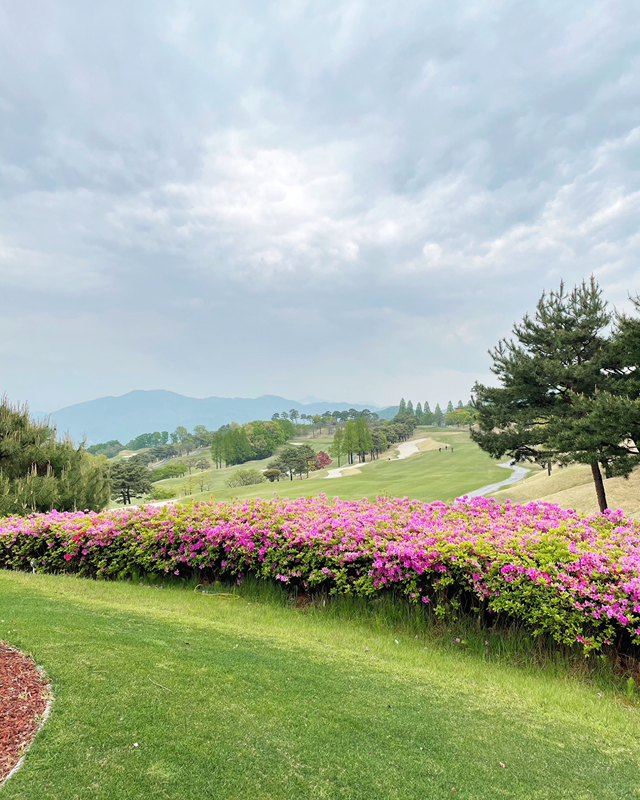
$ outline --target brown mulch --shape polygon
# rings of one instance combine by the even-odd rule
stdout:
[[[49,687],[43,671],[38,669],[31,659],[0,640],[0,785],[15,766],[38,730],[43,715],[46,709]]]

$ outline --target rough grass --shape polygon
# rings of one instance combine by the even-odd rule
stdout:
[[[537,666],[532,643],[491,632],[485,648],[483,630],[438,631],[393,602],[378,610],[354,601],[295,610],[270,586],[243,585],[241,600],[197,595],[183,588],[159,588],[0,571],[0,636],[33,655],[52,677],[55,700],[51,717],[36,740],[22,770],[4,786],[4,798],[120,798],[363,798],[450,798],[508,798],[625,800],[640,797],[640,728],[637,706],[615,696],[606,668],[573,678],[570,671],[582,662],[553,660]]]
[[[558,504],[561,508],[574,509],[586,515],[599,511],[590,466],[575,465],[563,469],[554,468],[550,477],[546,471],[533,466],[531,475],[524,481],[505,488],[491,495],[502,502],[508,499],[520,503],[525,503],[535,500]],[[622,508],[629,517],[640,518],[640,468],[627,479],[615,478],[605,480],[605,487],[609,508]]]

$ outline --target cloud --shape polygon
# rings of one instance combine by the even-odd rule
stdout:
[[[356,0],[248,2],[225,7],[196,0],[162,0],[151,9],[116,0],[104,9],[71,0],[38,0],[35,7],[15,4],[0,11],[0,305],[12,344],[0,348],[3,389],[42,408],[126,389],[161,387],[194,394],[277,394],[369,397],[383,404],[422,390],[463,395],[462,384],[488,374],[488,350],[537,299],[541,291],[595,273],[611,300],[621,305],[638,284],[640,173],[637,156],[640,139],[640,22],[634,2],[517,3],[513,0],[469,0],[457,5],[412,0],[399,6]],[[43,350],[41,318],[56,337]],[[102,367],[81,374],[93,351]],[[41,378],[26,381],[21,365],[28,364]]]

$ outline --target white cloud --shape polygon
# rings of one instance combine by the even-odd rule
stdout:
[[[146,382],[201,394],[281,392],[341,396],[356,382],[359,395],[391,402],[403,381],[421,392],[436,381],[460,387],[488,369],[486,351],[546,289],[595,273],[616,304],[638,286],[640,186],[637,152],[640,135],[640,20],[633,0],[557,4],[490,0],[455,5],[413,0],[396,7],[380,0],[254,2],[228,6],[196,0],[163,0],[151,10],[117,0],[107,7],[43,0],[36,19],[23,4],[4,9],[0,35],[0,303],[23,334],[20,356],[37,365],[41,343],[30,317],[48,313],[53,294],[61,319],[73,319],[79,302],[98,328],[108,319],[122,328],[105,345],[104,390],[117,377],[133,388]],[[87,357],[83,342],[100,343],[59,322],[57,344],[68,370]],[[22,385],[18,365],[5,346],[0,367],[8,388]],[[198,371],[203,350],[216,370]],[[157,374],[173,357],[185,363]],[[143,319],[150,330],[127,322]]]

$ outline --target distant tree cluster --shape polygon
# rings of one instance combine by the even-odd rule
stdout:
[[[111,440],[107,442],[94,445],[87,448],[87,452],[93,455],[102,455],[109,459],[116,457],[125,447],[117,440]]]
[[[26,407],[12,406],[4,396],[0,401],[0,516],[21,515],[52,510],[64,511],[89,509],[97,512],[106,506],[110,497],[110,487],[107,475],[106,459],[92,456],[82,446],[76,447],[70,438],[57,439],[55,426],[32,419]]]
[[[399,405],[399,409],[394,421],[401,421],[405,422],[409,419],[414,418],[417,424],[441,427],[446,426],[468,426],[472,424],[476,413],[472,403],[468,402],[465,406],[461,400],[454,408],[452,401],[448,401],[446,412],[442,411],[440,405],[436,404],[433,413],[427,400],[423,407],[419,401],[414,409],[412,401],[406,401],[402,398]]]
[[[264,476],[272,482],[287,477],[292,481],[297,474],[301,480],[304,474],[308,478],[311,471],[322,469],[331,464],[331,459],[328,454],[323,451],[316,452],[308,443],[297,446],[288,445],[281,450],[277,458],[269,464]]]
[[[97,455],[104,455],[108,458],[113,458],[125,449],[134,451],[147,450],[143,455],[147,464],[164,459],[188,455],[196,450],[210,447],[215,433],[207,430],[205,426],[197,425],[191,434],[184,426],[178,426],[174,432],[170,434],[166,431],[140,434],[124,445],[117,440],[91,445],[87,450],[91,453]]]
[[[295,425],[288,420],[278,419],[274,421],[254,421],[241,426],[235,423],[221,427],[214,435],[211,447],[211,456],[216,467],[239,465],[248,461],[267,458],[272,455],[278,447],[291,439],[295,434]]]
[[[272,421],[283,420],[290,420],[296,424],[299,418],[301,422],[298,430],[308,429],[314,438],[324,427],[329,435],[338,425],[346,423],[349,420],[355,420],[363,416],[370,421],[374,421],[378,419],[378,415],[367,408],[361,411],[351,408],[347,410],[337,411],[326,411],[322,414],[308,415],[304,413],[300,414],[294,409],[272,415]]]

